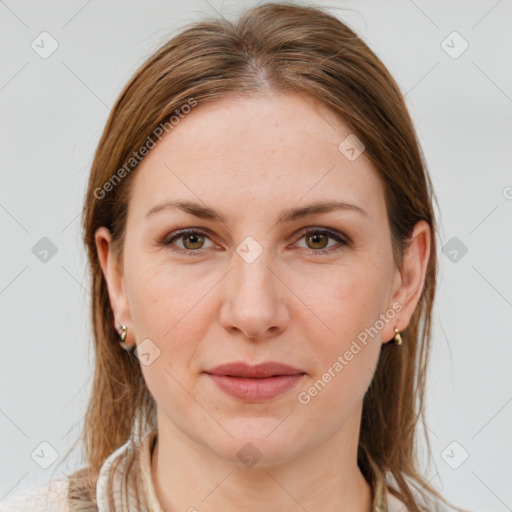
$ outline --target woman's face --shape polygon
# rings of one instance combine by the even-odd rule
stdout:
[[[349,138],[350,130],[324,108],[295,94],[267,97],[231,97],[195,107],[143,160],[135,174],[129,205],[122,267],[117,267],[110,253],[107,279],[116,320],[128,326],[128,342],[136,341],[143,375],[158,407],[158,428],[178,432],[221,457],[242,465],[251,454],[262,466],[289,460],[318,447],[334,436],[351,436],[356,444],[362,401],[374,373],[382,343],[394,338],[393,328],[405,329],[419,297],[428,253],[428,239],[411,257],[408,275],[395,269],[383,188],[369,160]],[[207,371],[234,361],[254,365],[272,361],[296,368],[295,376],[252,379],[241,377],[213,377]],[[316,209],[307,206],[344,201],[354,208]],[[172,200],[188,207],[164,206]],[[105,230],[97,232],[98,248]],[[184,228],[194,233],[177,235]]]

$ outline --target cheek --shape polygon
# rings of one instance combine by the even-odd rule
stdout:
[[[131,318],[138,343],[148,339],[157,347],[155,351],[158,355],[153,364],[141,367],[149,386],[169,390],[177,385],[172,376],[188,388],[193,386],[194,372],[200,372],[198,351],[200,344],[214,320],[212,310],[205,310],[208,303],[208,291],[214,288],[219,277],[210,272],[202,271],[198,273],[199,267],[192,265],[172,265],[158,257],[145,256],[132,259],[133,268],[137,265],[136,270],[127,284],[127,292],[130,297]],[[180,389],[178,385],[175,390],[179,394]]]
[[[206,271],[198,272],[199,267],[192,265],[179,265],[166,261],[165,254],[151,255],[142,254],[132,258],[131,263],[131,279],[129,280],[127,292],[130,298],[130,307],[132,320],[137,329],[146,331],[139,334],[144,335],[149,331],[156,339],[166,343],[173,339],[173,333],[189,322],[183,322],[191,312],[197,308],[201,308],[201,299],[209,289],[215,285],[215,277]]]
[[[156,356],[148,365],[140,364],[144,379],[156,402],[165,410],[187,411],[194,406],[189,393],[195,394],[195,372],[198,364],[197,357],[200,340],[204,338],[205,327],[209,321],[197,313],[201,308],[201,298],[204,294],[205,283],[201,284],[197,279],[189,279],[187,273],[156,262],[149,262],[138,267],[136,277],[132,280],[128,291],[132,299],[130,304],[132,320],[138,343],[147,343],[146,339],[152,340],[150,346]]]
[[[387,306],[387,290],[384,269],[374,264],[371,259],[361,259],[357,264],[339,265],[317,271],[311,278],[306,272],[290,286],[303,301],[302,312],[296,311],[295,321],[302,322],[303,327],[310,330],[309,339],[319,343],[325,353],[330,353],[334,350],[341,350],[359,336],[367,329],[374,325]],[[376,336],[372,330],[374,341],[381,341],[379,332]]]
[[[306,407],[310,412],[318,407],[318,413],[328,410],[338,414],[340,421],[362,400],[373,376],[381,348],[380,330],[373,328],[386,308],[386,287],[383,278],[383,270],[369,262],[361,262],[361,266],[339,267],[329,273],[307,281],[297,293],[318,317],[307,314],[297,315],[301,324],[300,331],[305,332],[315,361],[313,374],[304,385],[298,398],[299,403]]]

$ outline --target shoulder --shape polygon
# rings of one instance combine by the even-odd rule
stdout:
[[[34,490],[26,493],[13,501],[0,504],[0,512],[69,512],[69,507],[67,498],[69,482],[69,478],[58,478],[38,487]]]

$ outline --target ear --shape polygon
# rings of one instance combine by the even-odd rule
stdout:
[[[395,318],[387,324],[382,333],[382,339],[384,343],[393,340],[395,335],[394,328],[396,327],[399,331],[403,331],[407,327],[419,301],[423,290],[427,267],[430,255],[432,234],[430,225],[424,220],[417,222],[410,237],[408,245],[404,251],[403,266],[401,273],[397,268],[394,276],[392,297],[390,307],[397,302],[396,309],[397,313]],[[401,309],[397,308],[400,303]]]
[[[110,302],[116,324],[115,328],[117,332],[120,332],[119,325],[124,325],[128,327],[127,337],[124,343],[131,344],[130,338],[133,338],[133,333],[129,305],[125,291],[124,284],[122,264],[116,254],[112,249],[112,241],[110,231],[105,227],[99,227],[95,233],[95,241],[98,257],[103,274],[107,284]]]

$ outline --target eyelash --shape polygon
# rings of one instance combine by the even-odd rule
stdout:
[[[339,245],[324,249],[317,249],[319,250],[309,249],[309,254],[316,255],[323,255],[338,251],[345,246],[350,246],[351,244],[347,236],[344,238],[336,232],[322,228],[315,228],[313,229],[308,229],[300,233],[299,240],[311,234],[319,234],[327,236],[337,241]],[[189,228],[172,233],[170,237],[166,237],[160,244],[180,253],[191,256],[200,254],[204,249],[193,250],[183,249],[176,246],[172,243],[176,240],[191,234],[205,236],[210,238],[207,232],[197,229]]]

